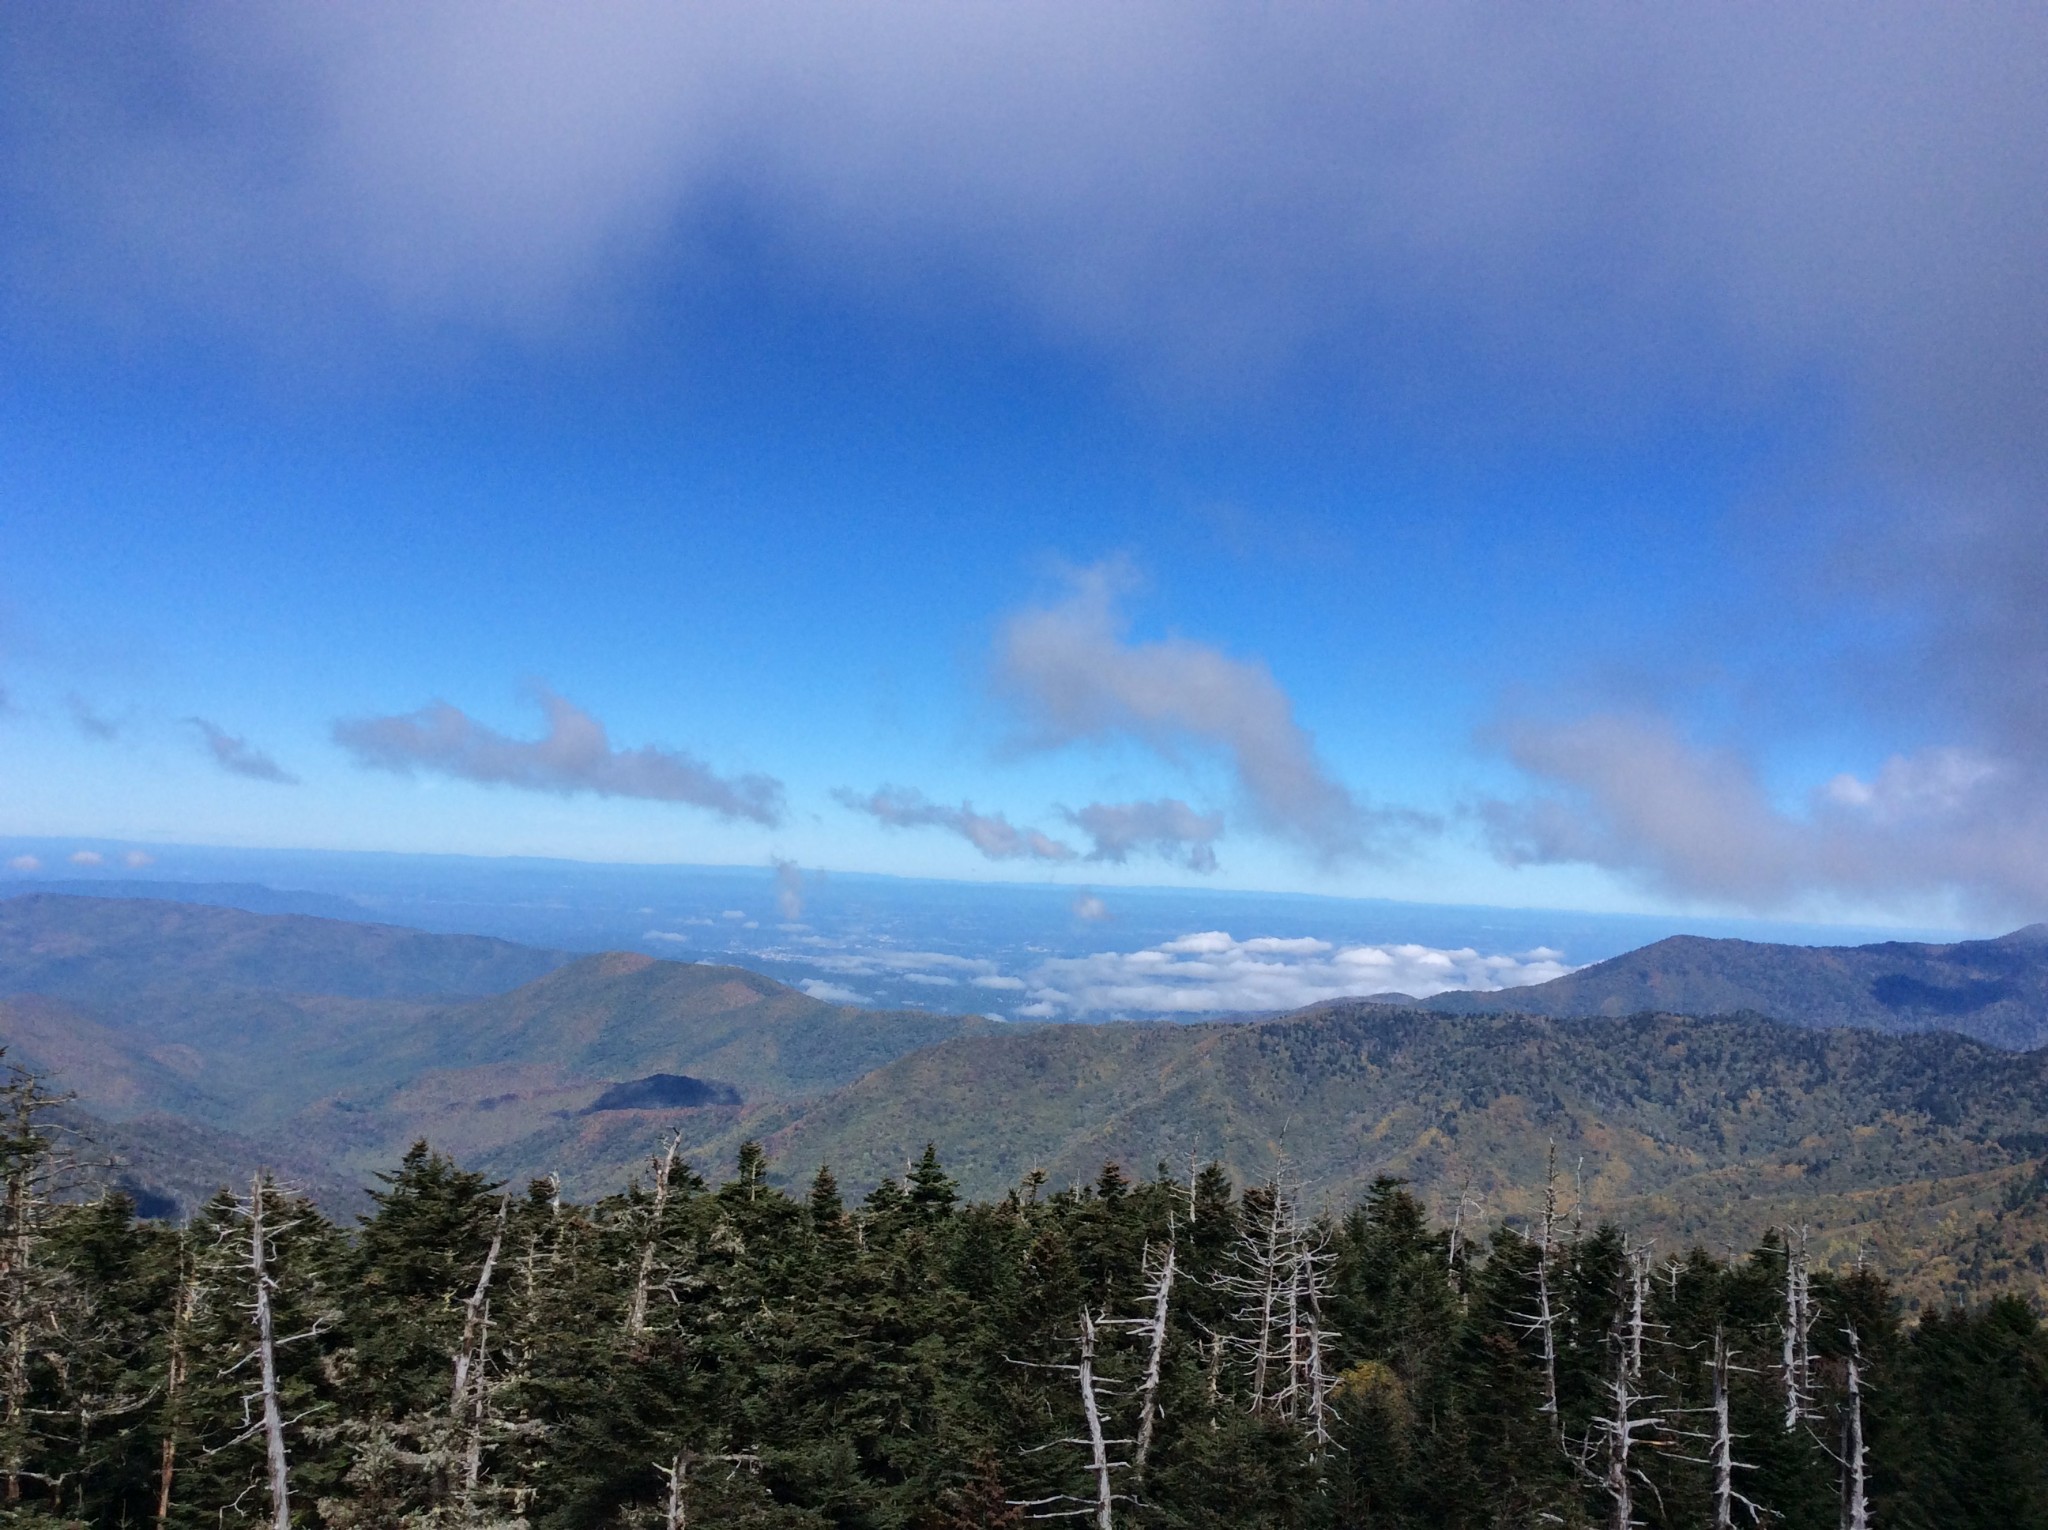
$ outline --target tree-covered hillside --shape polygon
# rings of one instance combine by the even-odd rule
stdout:
[[[1518,1012],[1560,1017],[1601,1015],[1616,1017],[1652,1010],[1704,1015],[1756,1012],[1794,1024],[1901,1032],[1952,1031],[2000,1046],[2024,1050],[2048,1044],[2048,926],[2034,924],[1996,939],[1940,944],[1885,942],[1852,947],[1800,946],[1692,936],[1674,936],[1542,984],[1496,992],[1451,992],[1422,1001],[1427,1008],[1459,1013]]]
[[[1755,1017],[1556,1020],[1524,1016],[1449,1016],[1342,1001],[1256,1025],[1054,1027],[952,1042],[909,1055],[788,1120],[767,1114],[704,1141],[703,1150],[730,1153],[734,1131],[759,1130],[782,1162],[832,1162],[855,1184],[897,1173],[926,1140],[938,1140],[965,1185],[990,1195],[1037,1166],[1061,1183],[1085,1179],[1106,1159],[1135,1164],[1213,1157],[1254,1183],[1286,1160],[1331,1196],[1357,1197],[1380,1175],[1402,1176],[1435,1207],[1471,1194],[1495,1214],[1529,1214],[1553,1143],[1591,1215],[1616,1215],[1663,1240],[1745,1248],[1771,1225],[1811,1224],[1832,1256],[1868,1258],[1926,1301],[1963,1288],[1959,1262],[1932,1257],[2019,1194],[2048,1146],[2048,1054],[2013,1054],[1952,1036],[1804,1030]],[[2031,1236],[1997,1261],[1997,1277],[2037,1290],[2044,1274]],[[2039,1231],[2040,1206],[2028,1200],[2017,1215]]]
[[[1239,1189],[1219,1167],[1134,1180],[1113,1165],[1066,1189],[1032,1175],[994,1199],[965,1201],[933,1151],[852,1206],[822,1168],[792,1197],[750,1143],[721,1189],[665,1157],[624,1192],[576,1205],[547,1182],[503,1189],[420,1146],[379,1183],[372,1215],[346,1229],[268,1178],[216,1197],[187,1227],[141,1222],[120,1196],[59,1200],[31,1080],[11,1086],[0,1164],[0,1479],[8,1523],[25,1526],[629,1527],[694,1525],[984,1530],[1062,1511],[1102,1528],[1701,1526],[1758,1522],[1819,1530],[1861,1511],[1877,1526],[2018,1530],[2048,1524],[2048,1335],[2015,1299],[1902,1324],[1880,1276],[1819,1269],[1800,1240],[1774,1234],[1732,1262],[1569,1216],[1560,1176],[1533,1221],[1483,1231],[1469,1209],[1443,1226],[1394,1180],[1318,1217],[1286,1177]]]

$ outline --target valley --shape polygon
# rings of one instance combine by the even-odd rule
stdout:
[[[852,1188],[900,1174],[930,1141],[968,1194],[997,1197],[1037,1170],[1055,1185],[1090,1181],[1105,1161],[1176,1176],[1213,1159],[1244,1184],[1284,1173],[1332,1204],[1357,1199],[1379,1175],[1403,1177],[1439,1214],[1525,1221],[1539,1206],[1554,1153],[1555,1192],[1582,1222],[1613,1218],[1668,1247],[1747,1248],[1770,1226],[1807,1225],[1825,1258],[1875,1260],[1915,1299],[2043,1283],[2041,1161],[2048,1152],[2048,1053],[2015,1051],[1929,1024],[1928,988],[1997,981],[1994,1034],[2032,1035],[2048,985],[2048,949],[2034,932],[1961,947],[1826,950],[1670,940],[1539,987],[1405,1004],[1342,1000],[1259,1020],[1041,1025],[827,1004],[750,970],[616,952],[581,955],[387,926],[166,903],[40,895],[0,902],[0,1034],[10,1060],[49,1075],[146,1205],[187,1212],[217,1185],[262,1161],[344,1211],[417,1139],[510,1183],[554,1173],[572,1195],[601,1195],[633,1177],[665,1137],[715,1179],[747,1138],[765,1143],[776,1180],[795,1185],[826,1163]],[[1780,994],[1775,1013],[1626,1005],[1632,998],[1730,1000]],[[1916,998],[1905,1011],[1851,1004],[1855,986]],[[1801,1010],[1784,997],[1819,992],[1827,1001]]]

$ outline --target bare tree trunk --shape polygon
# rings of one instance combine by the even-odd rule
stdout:
[[[1538,1248],[1536,1325],[1542,1346],[1544,1392],[1543,1412],[1558,1418],[1557,1364],[1554,1310],[1549,1278],[1553,1247],[1556,1210],[1555,1142],[1550,1147]]]
[[[670,1184],[679,1146],[680,1132],[671,1135],[663,1155],[655,1161],[654,1197],[650,1213],[649,1232],[643,1246],[635,1288],[627,1316],[626,1331],[629,1338],[636,1338],[645,1331],[654,1265],[658,1254]]]
[[[1789,1433],[1812,1414],[1810,1333],[1814,1319],[1810,1294],[1810,1274],[1802,1230],[1796,1249],[1792,1229],[1785,1231],[1786,1264],[1785,1309],[1782,1324],[1781,1361],[1785,1401],[1783,1428]]]
[[[1097,1485],[1096,1522],[1099,1530],[1113,1530],[1112,1507],[1113,1500],[1107,1444],[1096,1394],[1093,1367],[1095,1355],[1096,1326],[1093,1318],[1084,1305],[1081,1315],[1081,1333],[1078,1367],[1078,1382],[1087,1426],[1092,1469]]]
[[[1252,1408],[1254,1412],[1264,1411],[1269,1401],[1267,1387],[1270,1365],[1274,1355],[1275,1304],[1278,1294],[1282,1208],[1282,1195],[1276,1181],[1270,1188],[1272,1193],[1265,1244],[1260,1261],[1260,1287],[1253,1369]]]
[[[1842,1460],[1845,1480],[1840,1524],[1843,1530],[1869,1530],[1867,1498],[1867,1457],[1864,1437],[1861,1398],[1860,1346],[1856,1329],[1851,1325],[1846,1331],[1849,1346],[1844,1403]]]
[[[278,1385],[271,1301],[274,1283],[269,1271],[264,1218],[265,1184],[261,1173],[252,1182],[250,1206],[250,1265],[254,1288],[254,1319],[257,1333],[263,1431],[266,1443],[273,1530],[290,1530],[288,1463]]]
[[[26,1444],[30,1310],[30,1266],[32,1261],[30,1164],[18,1154],[10,1165],[6,1190],[7,1223],[5,1257],[7,1342],[4,1355],[5,1501],[11,1504],[22,1500],[22,1477],[26,1464]],[[18,1112],[17,1139],[27,1139],[31,1129],[24,1110]]]
[[[1134,1466],[1142,1474],[1148,1458],[1158,1412],[1157,1396],[1160,1385],[1168,1330],[1169,1305],[1176,1272],[1176,1246],[1169,1239],[1163,1260],[1150,1292],[1154,1309],[1147,1325],[1149,1342],[1147,1363],[1140,1391],[1140,1419],[1135,1445]]]
[[[155,1519],[160,1528],[169,1524],[181,1407],[188,1366],[186,1348],[198,1298],[198,1284],[190,1251],[181,1250],[179,1283],[175,1299],[166,1370],[165,1395],[165,1427],[160,1449],[158,1496]]]
[[[479,1328],[485,1323],[489,1291],[507,1225],[510,1197],[508,1193],[502,1199],[495,1230],[474,1291],[465,1303],[465,1321],[460,1346],[454,1360],[450,1404],[451,1415],[459,1417],[463,1410],[471,1373],[479,1348]]]
[[[687,1530],[687,1516],[686,1501],[689,1460],[687,1454],[679,1454],[672,1467],[665,1468],[668,1484],[665,1518],[665,1530]]]

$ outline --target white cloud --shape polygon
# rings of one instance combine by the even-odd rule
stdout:
[[[942,975],[917,972],[903,974],[905,981],[916,984],[931,986],[953,987],[959,985],[959,979]]]
[[[332,737],[363,766],[405,774],[425,770],[475,782],[566,795],[579,793],[692,804],[730,820],[745,819],[773,827],[783,815],[783,786],[775,779],[758,773],[724,778],[687,753],[654,748],[614,749],[600,720],[542,686],[532,692],[544,712],[547,732],[537,740],[517,740],[497,732],[447,703],[438,701],[407,715],[338,720]]]
[[[72,853],[67,858],[71,864],[83,867],[99,867],[105,865],[105,858],[100,852],[84,849]]]
[[[1196,933],[1143,950],[1047,960],[1029,974],[1033,1002],[1016,1013],[1040,1019],[1055,1014],[1193,1014],[1290,1010],[1327,999],[1397,991],[1421,998],[1452,989],[1492,990],[1547,981],[1571,971],[1558,951],[1542,948],[1515,954],[1483,955],[1474,948],[1444,949],[1408,944],[1340,946],[1314,938],[1263,937],[1241,940],[1221,931]]]
[[[1005,816],[977,813],[967,801],[955,808],[935,803],[914,789],[885,786],[866,797],[842,789],[833,794],[844,806],[873,817],[885,825],[898,828],[935,827],[960,836],[991,860],[1030,859],[1059,862],[1076,859],[1075,849],[1034,829],[1015,827]]]
[[[146,852],[138,850],[129,850],[122,855],[122,864],[131,869],[142,869],[155,864],[155,857]]]
[[[1076,918],[1090,922],[1099,922],[1108,920],[1111,916],[1108,906],[1101,897],[1092,893],[1084,892],[1077,896],[1072,905],[1072,911]]]
[[[34,873],[43,869],[43,862],[36,856],[29,854],[22,854],[11,858],[8,862],[9,869],[22,873]]]
[[[806,979],[796,985],[809,996],[829,1003],[851,1005],[866,1005],[869,1001],[865,996],[849,988],[818,979]]]
[[[995,671],[997,690],[1016,705],[1029,727],[1028,743],[1045,749],[1085,741],[1132,738],[1173,759],[1189,746],[1217,751],[1228,761],[1251,820],[1331,861],[1382,850],[1426,825],[1418,816],[1367,809],[1327,769],[1284,692],[1264,663],[1230,657],[1216,648],[1176,636],[1153,641],[1132,641],[1116,599],[1129,577],[1119,567],[1102,566],[1076,573],[1065,599],[1012,615],[998,637]]]

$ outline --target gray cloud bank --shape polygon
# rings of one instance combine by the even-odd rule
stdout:
[[[1883,904],[1954,896],[1968,913],[1989,917],[2031,917],[2048,908],[2048,785],[2041,768],[1949,746],[1893,756],[1868,777],[1839,773],[1792,807],[1773,799],[1754,760],[1740,751],[1698,746],[1661,718],[1599,715],[1551,725],[1523,724],[1507,731],[1509,757],[1548,788],[1526,799],[1482,803],[1480,812],[1495,851],[1511,863],[1583,862],[1607,867],[1666,895],[1771,909],[1821,894]]]
[[[1224,820],[1220,814],[1202,815],[1178,799],[1092,804],[1077,810],[1065,810],[1065,817],[1090,837],[1094,845],[1087,859],[1122,864],[1134,853],[1151,853],[1169,861],[1176,861],[1197,872],[1213,872],[1218,865],[1213,845],[1223,834]]]
[[[564,795],[584,794],[690,804],[731,820],[743,819],[773,827],[783,820],[782,783],[766,775],[721,776],[687,753],[644,746],[634,749],[614,749],[600,720],[543,687],[534,692],[546,719],[546,732],[536,740],[513,739],[479,722],[452,705],[437,701],[409,714],[341,720],[333,725],[333,739],[363,766],[405,774],[421,770],[475,782]]]
[[[207,753],[223,771],[246,778],[287,785],[298,784],[299,778],[287,771],[265,752],[249,743],[247,739],[230,733],[209,720],[194,716],[185,720],[196,730]]]
[[[1074,848],[1033,829],[1016,827],[1002,814],[981,814],[965,801],[958,808],[936,803],[914,789],[885,786],[866,796],[843,790],[834,795],[846,807],[869,816],[892,828],[937,828],[959,836],[990,860],[1031,859],[1052,862],[1072,861],[1078,856]]]
[[[1190,747],[1220,752],[1229,764],[1251,821],[1332,861],[1382,851],[1428,823],[1414,815],[1365,808],[1328,770],[1285,693],[1266,666],[1182,637],[1134,642],[1117,605],[1119,571],[1101,567],[1079,573],[1064,600],[1013,614],[998,636],[995,682],[1024,718],[1031,743],[1043,748],[1129,737],[1172,759]],[[1101,820],[1110,837],[1097,839],[1106,859],[1120,859],[1118,835],[1133,833],[1130,845],[1158,836],[1134,832],[1173,816],[1156,803],[1144,814],[1147,824]]]

